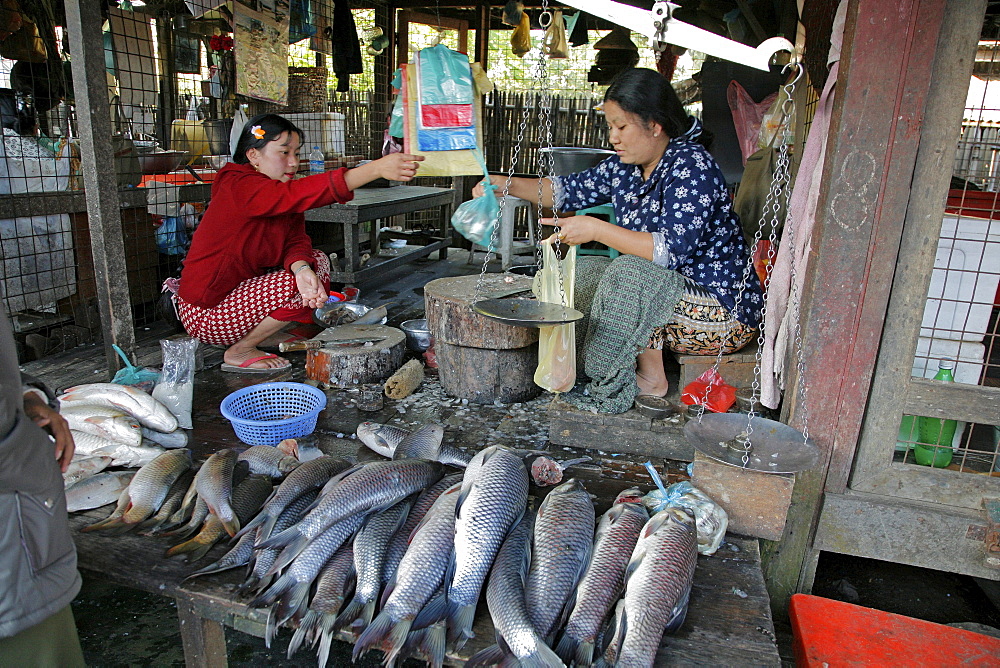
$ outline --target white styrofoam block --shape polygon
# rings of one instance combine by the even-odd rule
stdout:
[[[1000,277],[1000,220],[994,220],[946,215],[943,220],[942,228],[920,331],[921,337],[973,341],[981,341],[987,329]]]
[[[302,156],[307,156],[314,146],[318,146],[328,157],[344,155],[346,150],[345,135],[345,114],[334,112],[294,112],[281,114],[287,119],[303,130],[305,136],[301,152]]]

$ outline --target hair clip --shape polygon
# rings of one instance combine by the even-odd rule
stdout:
[[[266,133],[264,129],[262,129],[260,125],[256,125],[251,128],[250,133],[254,136],[259,140],[263,139]]]

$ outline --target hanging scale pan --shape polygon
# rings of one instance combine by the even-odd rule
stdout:
[[[544,327],[560,325],[570,323],[583,318],[583,313],[575,309],[548,302],[543,302],[532,299],[487,299],[474,302],[472,308],[476,313],[512,326],[531,327]]]
[[[819,463],[819,451],[813,442],[804,438],[802,433],[783,423],[755,416],[749,419],[746,414],[734,413],[706,414],[699,419],[692,419],[684,426],[684,434],[690,444],[701,453],[717,461],[742,468],[769,473],[792,473],[811,469]],[[747,448],[747,436],[749,432],[749,452]],[[747,453],[747,462],[743,461]]]

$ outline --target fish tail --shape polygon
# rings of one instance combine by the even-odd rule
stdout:
[[[196,561],[206,555],[216,541],[212,540],[207,541],[199,535],[175,546],[166,551],[165,556],[170,557],[177,556],[183,554],[188,555],[188,562]]]
[[[273,536],[270,536],[265,539],[258,539],[255,543],[255,549],[273,548],[284,547],[300,536],[299,530],[297,526],[293,526]]]
[[[494,644],[481,650],[468,659],[465,665],[468,668],[483,668],[501,663],[505,656],[505,652],[496,644]]]
[[[539,638],[536,642],[535,651],[526,657],[521,658],[519,665],[525,668],[559,668],[566,665],[556,653]]]
[[[445,619],[447,615],[446,597],[442,594],[438,594],[425,604],[414,620],[413,625],[414,629],[422,629]]]
[[[352,660],[355,661],[371,649],[380,648],[385,654],[384,663],[388,664],[394,661],[397,655],[404,645],[412,623],[412,620],[402,620],[394,623],[390,616],[383,611],[369,624],[357,639],[352,655]]]
[[[296,620],[301,619],[307,609],[308,597],[311,582],[297,582],[279,599],[277,607],[277,623],[281,625],[292,619]]]
[[[227,520],[222,520],[222,525],[226,532],[231,537],[235,537],[240,529],[240,522],[238,517],[234,514],[233,514],[232,518]]]
[[[100,529],[101,532],[111,536],[115,536],[124,534],[136,527],[136,524],[128,522],[123,518],[119,518],[120,521],[108,525]]]
[[[333,629],[338,630],[348,626],[360,617],[364,603],[356,597],[350,601],[336,618],[333,624]]]
[[[295,583],[293,579],[286,574],[279,578],[265,591],[257,596],[249,603],[250,607],[264,607],[269,606],[274,603],[277,599],[291,589]]]
[[[295,631],[289,643],[287,654],[289,660],[298,650],[304,641],[308,639],[318,622],[320,614],[313,610],[309,610],[298,627]]]
[[[244,582],[237,587],[236,592],[239,596],[243,597],[248,596],[256,589],[260,579],[258,576],[251,573]]]
[[[474,637],[472,626],[476,605],[465,605],[449,600],[447,604],[447,613],[448,643],[454,647],[457,652],[468,640]]]
[[[271,644],[277,632],[279,625],[276,623],[274,610],[273,607],[268,610],[268,615],[266,623],[264,636],[265,646],[269,649],[271,648]]]
[[[433,668],[441,668],[445,657],[447,640],[445,626],[441,624],[434,624],[409,635],[417,636],[414,640],[415,648],[429,665]]]
[[[269,518],[265,513],[261,512],[241,528],[237,533],[235,537],[240,537],[244,535],[265,522]]]
[[[590,666],[592,662],[593,647],[593,643],[582,642],[577,638],[565,632],[554,649],[556,653],[568,666],[572,660],[577,666]]]
[[[318,667],[323,668],[327,665],[333,638],[333,633],[332,629],[324,629],[321,634],[319,640],[319,646],[317,651]]]

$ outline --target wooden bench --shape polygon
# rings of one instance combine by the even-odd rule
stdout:
[[[752,386],[755,374],[756,358],[758,347],[756,342],[752,342],[743,349],[735,353],[722,356],[719,368],[719,373],[726,382],[738,389],[748,388]],[[688,384],[696,379],[708,369],[714,366],[717,360],[717,355],[694,355],[671,352],[671,356],[675,359],[680,368],[679,388],[683,389]]]

